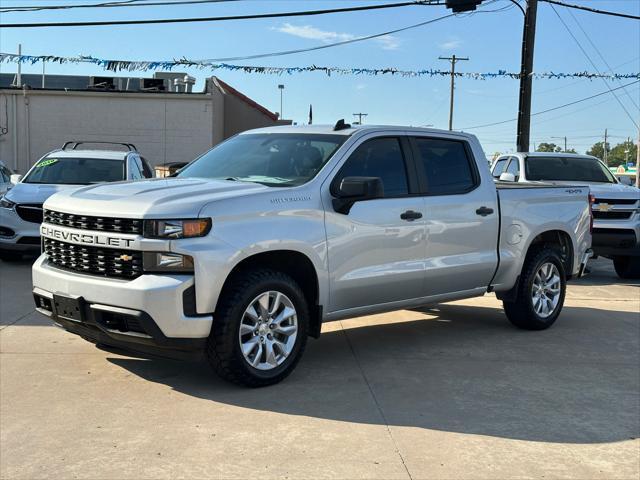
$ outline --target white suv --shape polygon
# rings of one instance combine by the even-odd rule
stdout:
[[[37,161],[12,189],[0,197],[0,260],[12,260],[20,258],[23,253],[35,253],[40,251],[40,238],[39,227],[43,217],[42,203],[56,192],[76,186],[127,180],[133,180],[154,177],[153,171],[143,157],[141,157],[134,145],[109,142],[74,142],[66,142],[61,149],[50,152]],[[126,147],[127,151],[79,149],[80,145],[87,143],[117,145]]]

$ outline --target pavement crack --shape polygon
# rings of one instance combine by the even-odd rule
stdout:
[[[403,466],[410,480],[414,480],[409,470],[405,460],[401,452],[398,444],[390,428],[389,423],[377,398],[364,370],[349,338],[347,331],[342,324],[342,321],[339,322],[349,348],[353,356],[357,366],[365,382],[382,420],[383,420],[388,435],[393,444],[395,451],[400,459]]]

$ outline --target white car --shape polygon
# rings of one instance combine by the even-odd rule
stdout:
[[[5,194],[12,186],[11,179],[12,173],[1,160],[0,162],[0,195]]]
[[[79,149],[80,145],[87,143],[100,143],[115,144],[111,142],[67,142],[61,149],[53,151],[45,155],[33,165],[23,178],[18,176],[16,185],[0,197],[0,260],[12,260],[20,258],[24,253],[36,253],[40,251],[40,238],[39,227],[43,219],[42,203],[53,194],[64,189],[85,185],[126,180],[134,180],[154,177],[154,172],[132,144],[118,144],[126,147],[127,151]]]

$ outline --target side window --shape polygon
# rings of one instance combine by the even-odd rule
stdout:
[[[512,158],[506,171],[509,173],[513,174],[515,178],[515,182],[519,180],[519,160],[516,158]]]
[[[129,170],[128,179],[131,180],[135,180],[142,179],[142,173],[138,164],[138,162],[135,157],[129,157],[128,162],[128,166]]]
[[[492,174],[494,178],[499,178],[500,176],[504,171],[506,166],[509,159],[508,157],[506,158],[502,158],[497,161],[493,169]]]
[[[380,177],[383,183],[385,197],[396,197],[408,194],[408,186],[406,166],[399,139],[395,137],[383,137],[369,140],[361,144],[351,155],[347,160],[336,177],[338,181],[343,178],[351,176]]]
[[[10,180],[10,175],[6,169],[2,167],[0,167],[0,182],[3,183],[8,183]]]
[[[451,140],[423,138],[417,137],[415,141],[419,155],[418,162],[418,167],[422,167],[426,178],[428,194],[438,195],[458,194],[465,193],[473,189],[477,183],[474,169],[471,164],[471,160],[468,156],[463,142]]]
[[[153,171],[146,160],[142,157],[140,157],[140,160],[142,168],[142,173],[145,179],[146,178],[153,178]]]

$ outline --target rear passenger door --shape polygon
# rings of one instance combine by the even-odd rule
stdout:
[[[422,136],[414,136],[411,140],[425,205],[424,214],[426,233],[425,295],[435,295],[467,290],[488,286],[497,265],[497,238],[499,213],[493,182],[481,182],[481,175],[469,144],[464,140]]]
[[[353,176],[380,177],[384,187],[384,197],[356,202],[347,214],[335,212],[329,204],[326,209],[325,221],[326,225],[331,293],[329,312],[339,311],[416,298],[422,295],[424,280],[424,221],[422,217],[424,204],[418,190],[417,181],[407,138],[400,136],[368,137],[350,149],[346,160],[329,180],[329,185],[338,185],[343,178]]]

